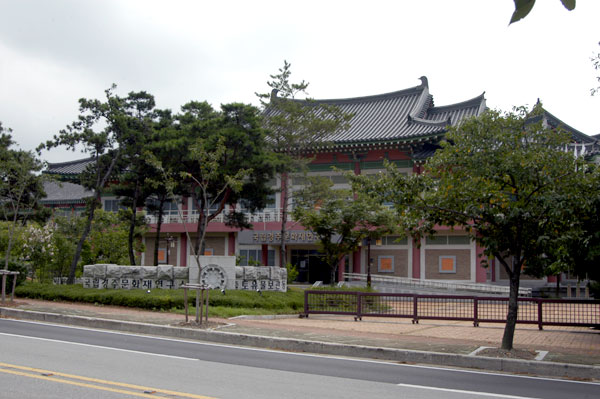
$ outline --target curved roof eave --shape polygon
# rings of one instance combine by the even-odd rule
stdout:
[[[577,141],[581,140],[582,142],[589,143],[597,141],[592,137],[576,129],[562,121],[546,110],[544,108],[544,116],[550,125],[554,127],[562,127],[571,134],[573,138]]]
[[[453,110],[460,109],[471,106],[479,105],[478,115],[486,109],[485,91],[479,95],[470,99],[461,102],[440,106],[436,106],[430,110],[432,114],[444,112],[448,112]]]

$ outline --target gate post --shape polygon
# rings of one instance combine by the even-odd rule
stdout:
[[[478,315],[478,299],[476,296],[474,299],[474,327],[478,327],[479,326]]]
[[[543,329],[543,320],[542,305],[543,303],[540,297],[537,299],[538,307],[538,329],[541,330]]]
[[[361,292],[357,292],[356,295],[357,306],[356,311],[356,315],[354,318],[355,321],[360,320],[362,320],[362,294]]]
[[[412,323],[414,324],[418,324],[418,295],[413,295],[413,318]]]

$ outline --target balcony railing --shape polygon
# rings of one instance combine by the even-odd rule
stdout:
[[[167,211],[163,216],[162,224],[179,223],[197,223],[199,218],[199,214],[197,210],[186,210],[184,211]],[[270,208],[264,210],[251,213],[252,212],[245,212],[246,217],[249,221],[254,223],[279,222],[282,220],[282,213],[280,208]],[[231,210],[226,209],[214,218],[211,222],[222,223],[225,221],[226,217]],[[156,224],[158,220],[157,215],[147,214],[146,217],[150,224]],[[290,211],[288,214],[288,221],[294,221]]]

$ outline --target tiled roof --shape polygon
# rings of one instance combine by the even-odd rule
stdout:
[[[544,116],[547,123],[553,128],[560,127],[566,131],[570,133],[573,139],[577,143],[592,143],[596,141],[593,137],[587,135],[568,125],[553,115],[549,112],[544,109]]]
[[[41,202],[45,204],[64,204],[83,203],[84,198],[93,196],[93,192],[84,188],[83,186],[67,182],[46,181],[44,184],[44,189],[46,193],[46,197]]]
[[[449,124],[453,124],[465,117],[479,115],[485,108],[484,94],[467,101],[442,107],[434,107],[433,97],[429,92],[427,77],[421,77],[421,85],[399,91],[377,95],[343,99],[313,100],[317,104],[325,104],[338,106],[342,112],[353,114],[348,130],[335,132],[328,140],[337,144],[395,141],[407,140],[419,137],[441,134],[445,132]],[[277,98],[275,90],[273,99]]]
[[[81,174],[86,168],[89,164],[93,163],[93,158],[87,158],[78,160],[60,163],[48,163],[48,168],[43,173],[71,176],[75,176]]]

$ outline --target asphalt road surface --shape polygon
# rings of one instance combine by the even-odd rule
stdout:
[[[119,333],[31,322],[0,319],[0,398],[121,398],[136,397],[159,398],[371,398],[542,398],[546,399],[574,397],[579,399],[600,397],[600,384],[596,383],[519,376],[385,362],[290,353]]]

